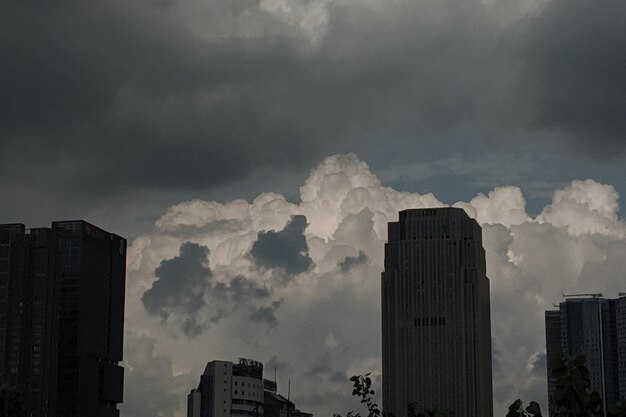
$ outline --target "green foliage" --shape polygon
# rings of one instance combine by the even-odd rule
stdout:
[[[353,388],[352,395],[360,397],[360,402],[366,405],[368,412],[368,417],[376,417],[381,416],[381,412],[377,404],[374,402],[372,397],[375,393],[375,391],[371,389],[372,381],[370,377],[370,373],[363,375],[356,375],[351,377],[350,379],[353,383]],[[348,417],[358,417],[359,413],[355,415],[350,413],[349,412]]]
[[[626,417],[626,400],[622,400],[616,404],[611,407],[608,411],[608,416],[611,417]]]
[[[549,371],[555,379],[555,392],[554,396],[556,411],[552,417],[603,417],[602,403],[600,395],[596,391],[591,392],[591,376],[585,365],[585,359],[582,355],[575,358],[563,351],[549,365]],[[361,402],[366,405],[368,412],[367,417],[395,417],[393,416],[385,416],[373,400],[374,391],[371,387],[372,383],[369,373],[364,375],[356,375],[350,378],[353,384],[353,395],[359,397]],[[543,417],[538,402],[531,401],[526,408],[521,400],[517,399],[509,407],[506,417]],[[453,417],[453,413],[449,411],[426,410],[418,411],[418,404],[409,404],[406,417]],[[626,401],[621,401],[608,410],[608,417],[626,417]],[[359,413],[349,412],[346,417],[361,417]],[[342,417],[337,414],[332,417]]]
[[[589,372],[585,365],[585,360],[584,356],[580,356],[573,358],[569,353],[561,352],[549,365],[551,374],[555,379],[555,389],[554,398],[556,409],[555,417],[599,417],[603,416],[602,402],[599,394],[596,391],[590,392],[591,382],[591,377]]]
[[[506,417],[542,417],[541,410],[539,405],[536,401],[531,401],[528,407],[524,408],[523,402],[518,398],[514,403],[510,405]]]
[[[23,402],[19,393],[16,387],[2,382],[0,385],[0,417],[24,417]]]
[[[377,403],[373,402],[373,396],[375,392],[372,388],[372,381],[370,377],[370,373],[363,375],[356,375],[351,377],[350,380],[353,384],[353,388],[352,395],[359,397],[362,404],[365,404],[368,412],[367,417],[385,417]],[[427,409],[423,411],[418,411],[416,403],[408,404],[408,417],[453,417],[453,412],[449,411],[440,411]],[[351,411],[347,415],[346,417],[361,417],[359,413],[355,413]],[[332,417],[342,417],[336,414]],[[392,415],[388,415],[387,417],[395,417]]]

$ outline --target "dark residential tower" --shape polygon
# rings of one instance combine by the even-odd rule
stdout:
[[[383,408],[385,413],[400,417],[407,416],[409,406],[415,407],[416,411],[427,409],[449,410],[454,412],[455,417],[493,417],[489,281],[486,275],[485,257],[480,226],[461,209],[453,208],[407,209],[399,212],[399,222],[390,222],[388,226],[388,242],[385,246],[385,269],[382,275]]]
[[[604,299],[601,294],[566,296],[566,300],[560,303],[558,310],[549,310],[545,312],[546,335],[546,353],[548,364],[563,350],[575,356],[582,355],[586,357],[586,367],[590,370],[591,382],[591,389],[597,391],[602,398],[605,411],[620,400],[626,400],[626,294],[622,294],[616,299]],[[548,374],[548,386],[549,416],[556,411],[554,400],[555,380]]]
[[[22,224],[0,225],[0,381],[16,386],[24,401],[27,417],[118,417],[117,404],[122,401],[123,381],[123,370],[118,364],[122,359],[126,250],[126,240],[83,221],[53,222],[51,228],[28,229]]]

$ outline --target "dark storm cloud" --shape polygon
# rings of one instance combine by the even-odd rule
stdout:
[[[333,367],[333,359],[331,354],[327,351],[322,354],[316,357],[313,361],[313,367],[304,375],[311,376],[321,378],[326,377],[330,375],[335,375],[336,371]]]
[[[284,270],[289,275],[294,275],[305,271],[311,266],[312,261],[308,254],[308,247],[304,233],[307,226],[307,220],[305,216],[301,215],[295,215],[283,230],[277,232],[271,231],[259,233],[257,239],[254,243],[250,253],[257,264],[266,268],[276,268]]]
[[[347,377],[345,372],[336,372],[330,377],[330,381],[332,382],[339,383],[344,383],[349,382],[349,378]]]
[[[339,264],[340,271],[344,273],[347,272],[351,269],[358,266],[366,263],[369,259],[367,255],[363,251],[359,251],[358,256],[354,257],[347,257],[342,260]]]
[[[270,328],[274,328],[278,325],[278,321],[275,315],[275,310],[282,304],[282,300],[277,301],[273,301],[271,305],[259,308],[250,315],[249,317],[252,322],[261,323],[267,324]]]
[[[231,298],[236,302],[240,302],[248,298],[260,299],[269,297],[270,293],[268,289],[264,287],[258,287],[256,283],[242,276],[237,276],[231,280],[230,285]]]
[[[0,31],[3,41],[0,46],[4,64],[0,69],[0,89],[3,99],[0,115],[0,134],[2,145],[0,172],[17,180],[23,165],[17,161],[29,160],[36,163],[26,179],[27,185],[44,189],[46,185],[55,184],[57,193],[98,198],[143,187],[164,190],[181,189],[196,190],[246,176],[254,167],[283,159],[282,155],[291,155],[295,164],[302,153],[292,140],[303,139],[281,116],[280,103],[272,104],[272,92],[278,80],[274,77],[275,65],[286,71],[294,65],[291,41],[280,38],[269,42],[235,37],[201,40],[186,30],[182,21],[173,22],[175,11],[165,3],[137,2],[131,5],[109,1],[95,2],[62,1],[50,4],[13,3],[4,9]],[[231,13],[223,1],[215,1],[209,7],[216,13]],[[227,14],[212,20],[231,20]]]
[[[205,305],[204,296],[205,289],[210,288],[213,275],[206,263],[209,252],[208,248],[190,242],[186,242],[180,246],[180,255],[168,260],[163,260],[155,271],[156,280],[151,287],[142,295],[142,301],[146,310],[151,314],[160,315],[165,321],[169,316],[173,309],[183,313],[192,315],[196,313]]]
[[[520,33],[518,52],[525,69],[522,73],[524,86],[530,86],[530,104],[535,107],[530,123],[534,126],[557,130],[598,153],[611,156],[616,150],[623,153],[626,141],[626,97],[623,93],[626,89],[626,49],[623,44],[626,37],[626,3],[612,0],[554,0],[546,3],[542,11],[532,18],[527,19]]]
[[[55,203],[71,197],[77,205],[94,207],[103,202],[115,204],[139,189],[165,193],[206,191],[244,178],[261,167],[308,166],[325,154],[356,149],[366,157],[379,154],[381,137],[388,147],[418,152],[429,140],[462,134],[489,140],[505,149],[535,137],[593,146],[598,152],[617,157],[624,152],[625,105],[625,3],[613,0],[551,0],[522,18],[504,13],[520,1],[499,0],[485,4],[479,0],[397,1],[376,8],[362,2],[329,3],[327,19],[314,42],[298,30],[298,16],[283,20],[251,2],[208,1],[201,4],[183,0],[177,3],[142,0],[134,2],[65,0],[56,2],[12,2],[4,7],[1,19],[0,114],[0,189],[29,189],[16,213],[34,198],[38,190]],[[306,7],[311,2],[295,0],[293,10]]]
[[[272,302],[268,305],[258,307],[257,303],[270,297],[270,290],[243,276],[235,276],[225,283],[215,281],[213,273],[207,265],[208,248],[191,242],[186,242],[180,246],[180,255],[171,259],[163,260],[155,271],[156,280],[149,289],[143,293],[142,302],[147,312],[160,317],[165,322],[169,322],[171,315],[184,334],[191,337],[199,335],[210,326],[240,308],[253,309],[250,317],[252,321],[265,323],[270,327],[275,327],[278,323],[274,312],[282,305],[282,300]]]
[[[265,362],[265,368],[268,372],[269,375],[272,370],[275,370],[278,374],[278,372],[289,371],[292,369],[290,365],[286,362],[281,361],[276,355],[273,355],[269,360]]]

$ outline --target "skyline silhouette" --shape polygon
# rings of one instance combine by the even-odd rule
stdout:
[[[626,195],[626,47],[626,2],[613,0],[66,0],[49,2],[7,1],[0,16],[0,222],[47,228],[52,220],[80,219],[128,239],[123,357],[125,401],[119,406],[122,417],[185,417],[186,394],[198,381],[198,369],[212,359],[255,358],[276,371],[280,388],[292,381],[292,398],[300,409],[327,416],[356,408],[346,378],[368,371],[378,395],[382,391],[380,279],[388,222],[396,222],[400,210],[430,207],[460,207],[481,226],[491,291],[494,415],[504,415],[513,398],[534,399],[547,411],[544,311],[560,301],[562,293],[602,293],[611,298],[624,291],[626,228],[622,198]]]
[[[445,206],[432,194],[403,193],[385,186],[356,155],[335,155],[315,168],[302,188],[298,205],[275,193],[265,193],[250,203],[240,199],[225,203],[196,200],[173,206],[162,215],[152,232],[132,240],[128,250],[124,362],[126,370],[124,403],[119,406],[123,416],[138,413],[183,413],[185,404],[181,402],[193,380],[199,363],[206,363],[208,351],[212,357],[253,356],[277,371],[279,386],[285,386],[287,378],[298,381],[291,392],[298,406],[317,415],[355,408],[345,384],[350,375],[371,371],[375,384],[380,386],[380,273],[383,269],[382,248],[387,238],[386,223],[397,220],[397,209]],[[517,187],[501,187],[454,206],[465,209],[482,226],[491,287],[494,382],[494,410],[496,414],[517,397],[537,399],[546,410],[546,388],[543,313],[564,292],[602,291],[609,295],[622,291],[622,250],[626,227],[618,215],[617,193],[609,186],[590,181],[575,181],[555,193],[554,201],[534,217],[525,211],[523,194]],[[146,404],[143,398],[158,391],[160,401]],[[272,247],[281,249],[281,258],[265,256]],[[251,250],[263,241],[264,251]]]
[[[286,386],[288,377],[299,381],[292,394],[298,406],[317,415],[355,408],[344,383],[349,375],[371,371],[380,393],[380,273],[383,269],[382,248],[387,238],[386,221],[397,221],[397,211],[405,208],[442,206],[435,196],[400,192],[384,186],[363,161],[350,154],[330,157],[315,168],[301,189],[300,203],[291,203],[278,194],[264,194],[249,202],[188,201],[169,208],[158,221],[154,231],[135,240],[129,251],[128,328],[134,333],[129,341],[155,347],[136,357],[128,347],[129,362],[144,363],[162,360],[161,377],[169,383],[155,386],[171,397],[172,410],[177,409],[180,396],[185,396],[184,387],[193,386],[189,372],[205,361],[207,349],[214,358],[253,357],[278,369],[279,386]],[[617,294],[623,285],[619,271],[623,268],[624,225],[617,215],[617,195],[611,187],[591,181],[576,181],[556,192],[555,200],[535,216],[525,212],[523,194],[517,187],[504,187],[455,206],[464,208],[483,228],[488,274],[491,280],[492,326],[494,365],[494,413],[501,413],[515,397],[536,399],[547,409],[543,312],[561,298],[561,292],[602,291],[606,294]],[[155,276],[155,269],[183,261],[197,272],[197,285],[172,286],[158,311],[148,312],[140,298],[154,286],[165,288],[174,280]],[[304,235],[307,250],[297,250],[269,269],[250,255],[251,248],[271,230],[288,241]],[[290,260],[309,256],[312,263],[292,276],[285,271]],[[184,254],[180,247],[187,242],[205,248],[199,258]],[[307,217],[305,230],[286,227],[296,213]],[[194,336],[185,335],[186,324],[194,320],[203,330]],[[138,388],[142,380],[138,365],[127,383]],[[197,293],[203,294],[202,303],[189,303]],[[255,321],[250,317],[261,311],[266,321]],[[172,386],[181,387],[178,396],[171,393]],[[202,262],[207,251],[208,266]]]

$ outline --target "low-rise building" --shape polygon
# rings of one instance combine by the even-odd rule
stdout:
[[[263,365],[259,362],[248,359],[241,359],[237,364],[227,361],[211,361],[207,365],[197,388],[191,390],[188,396],[187,417],[264,417],[264,402]]]
[[[263,379],[263,363],[248,359],[240,359],[238,363],[215,360],[208,363],[200,379],[199,385],[188,394],[187,405],[187,417],[313,417],[313,415],[296,409],[294,403],[278,393],[276,381]]]

